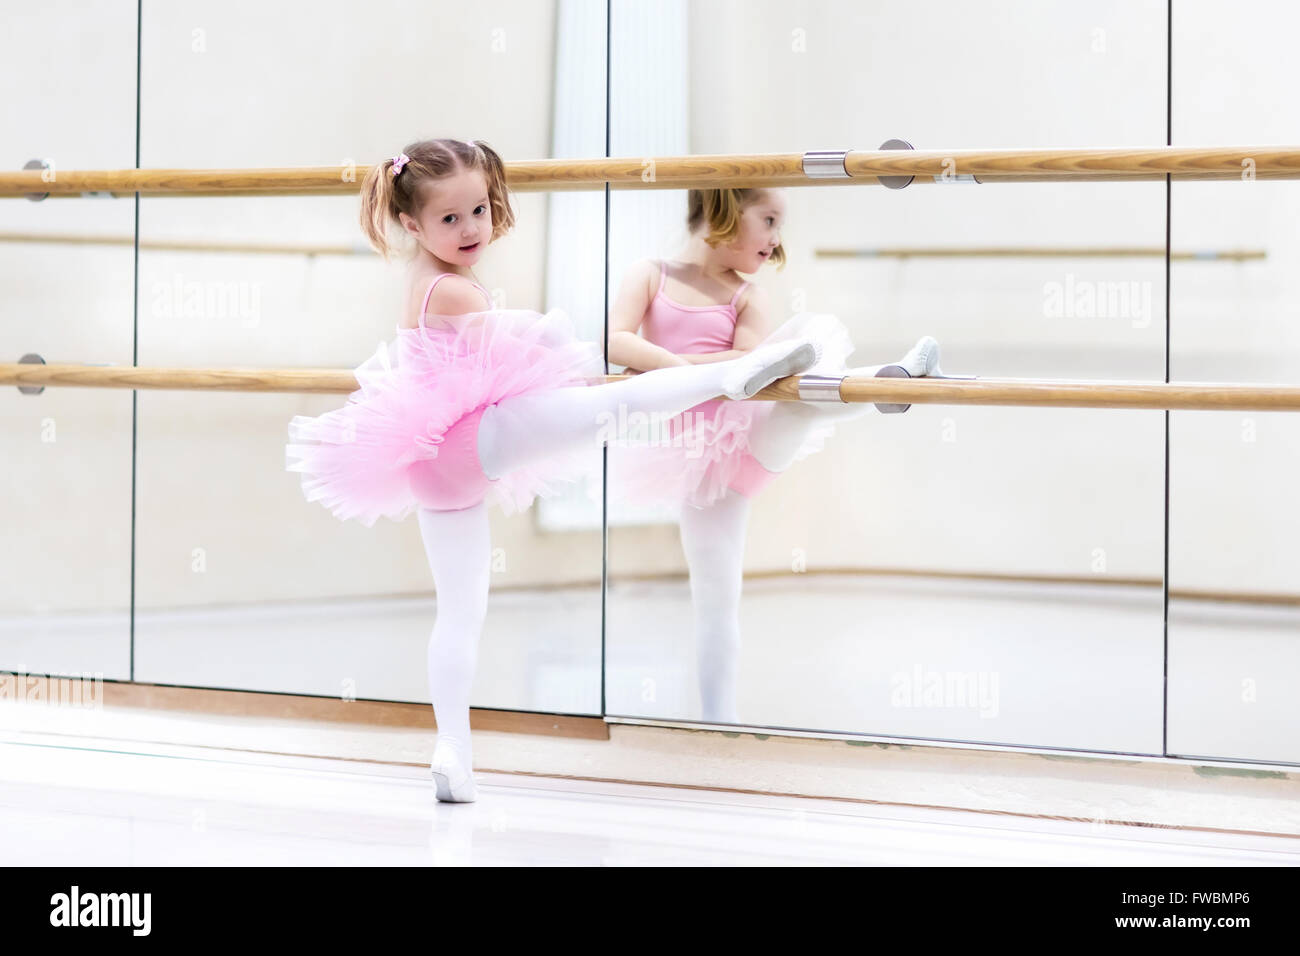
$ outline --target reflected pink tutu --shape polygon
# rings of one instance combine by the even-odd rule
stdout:
[[[469,507],[489,497],[507,514],[528,508],[536,497],[560,494],[568,484],[590,476],[601,462],[586,449],[557,455],[489,480],[477,457],[477,425],[484,409],[507,398],[536,390],[579,385],[605,374],[600,346],[577,338],[569,316],[557,309],[544,313],[503,309],[452,317],[460,329],[437,326],[398,328],[396,338],[384,344],[355,370],[359,386],[342,407],[316,417],[295,415],[289,423],[285,468],[301,473],[304,496],[310,501],[319,501],[341,520],[355,518],[369,528],[382,515],[398,522],[419,506],[445,510]]]
[[[708,507],[732,489],[745,496],[754,496],[779,474],[763,467],[750,452],[750,437],[782,402],[746,400],[736,401],[719,398],[706,401],[669,420],[635,423],[609,444],[609,497],[640,505],[654,505]],[[842,374],[854,346],[850,333],[835,315],[819,313],[798,313],[773,332],[761,345],[806,336],[817,338],[824,351],[817,364],[801,374]],[[794,457],[796,461],[820,451],[835,430],[833,423],[827,422],[812,426]]]

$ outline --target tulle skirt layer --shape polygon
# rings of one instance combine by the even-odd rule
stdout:
[[[318,416],[296,416],[289,422],[286,469],[300,473],[305,498],[319,502],[341,520],[356,519],[369,528],[381,515],[398,522],[418,507],[466,507],[488,498],[508,513],[528,508],[536,497],[560,493],[573,482],[589,477],[600,461],[589,454],[561,454],[489,480],[484,473],[476,451],[477,420],[483,410],[507,398],[536,390],[581,385],[605,372],[600,346],[577,338],[569,316],[557,308],[544,314],[528,310],[496,310],[443,319],[456,325],[401,329],[355,370],[358,386],[343,406]]]
[[[765,471],[750,452],[750,439],[781,403],[771,401],[712,399],[674,417],[632,422],[617,442],[610,441],[609,496],[639,505],[654,505],[708,507],[733,488],[744,495],[768,482],[754,479]],[[816,365],[801,374],[841,374],[854,347],[850,333],[836,315],[821,313],[800,313],[787,320],[760,344],[767,344],[806,336],[821,342],[822,354]],[[834,431],[832,422],[811,425],[794,457],[796,461],[820,451]]]

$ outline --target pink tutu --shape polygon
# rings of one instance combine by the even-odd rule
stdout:
[[[396,339],[380,345],[376,353],[355,370],[359,386],[342,407],[316,417],[296,416],[290,421],[285,468],[301,473],[305,498],[319,501],[341,520],[356,518],[368,528],[382,515],[399,522],[417,507],[464,508],[490,497],[507,514],[528,508],[537,496],[556,495],[600,466],[588,449],[563,453],[490,480],[484,475],[476,452],[477,422],[484,409],[507,398],[540,389],[582,385],[605,374],[600,346],[577,338],[568,315],[558,309],[542,314],[528,310],[501,309],[453,317],[460,329],[442,326],[398,327]]]
[[[777,475],[763,467],[750,452],[750,437],[782,402],[717,399],[708,400],[671,419],[630,423],[609,448],[609,494],[613,498],[640,505],[654,505],[708,507],[731,489],[752,497]],[[842,375],[854,346],[850,333],[834,314],[799,313],[774,331],[761,345],[806,336],[818,339],[824,352],[816,365],[801,374]],[[796,462],[822,449],[835,430],[831,422],[813,425],[795,455]]]

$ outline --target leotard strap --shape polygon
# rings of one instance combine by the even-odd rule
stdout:
[[[728,304],[734,309],[737,301],[746,288],[751,283],[748,281],[744,281],[737,290]]]
[[[434,288],[441,279],[445,278],[454,273],[439,273],[432,281],[427,289],[424,297],[417,317],[417,321],[420,326],[424,327],[423,319],[426,312],[431,294]],[[483,286],[472,280],[468,280],[485,295],[490,306],[491,300],[491,296]]]
[[[666,278],[666,260],[660,260],[660,280],[657,294],[663,294]],[[750,283],[749,281],[744,281],[737,290],[728,304],[734,309],[737,301],[739,297]],[[690,307],[694,309],[700,307]]]

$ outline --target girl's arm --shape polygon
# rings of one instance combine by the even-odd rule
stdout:
[[[637,334],[657,286],[659,267],[656,260],[646,259],[637,262],[629,269],[622,282],[611,310],[608,361],[632,370],[643,371],[691,364],[686,358],[652,343]]]
[[[744,303],[739,306],[737,321],[733,338],[733,348],[745,352],[753,350],[774,331],[774,323],[775,307],[768,293],[757,285],[751,285],[744,297]]]

